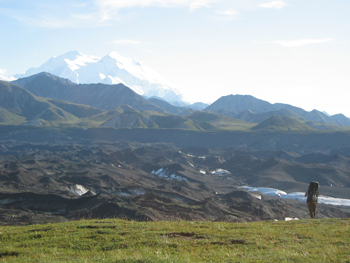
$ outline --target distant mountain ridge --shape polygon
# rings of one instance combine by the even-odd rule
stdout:
[[[207,111],[219,112],[228,116],[252,122],[260,122],[265,120],[274,115],[279,115],[277,116],[295,118],[299,120],[303,119],[315,122],[341,126],[350,126],[350,119],[341,114],[329,116],[317,110],[309,112],[297,107],[288,104],[278,103],[272,104],[266,101],[258,99],[250,95],[228,95],[220,98],[205,109]]]
[[[129,87],[137,93],[148,97],[157,96],[165,99],[171,102],[182,102],[182,95],[175,87],[156,72],[135,59],[125,57],[114,51],[101,58],[96,56],[86,55],[77,51],[71,51],[59,56],[50,58],[47,62],[37,68],[31,68],[23,74],[18,74],[13,77],[18,78],[28,77],[43,72],[47,72],[60,77],[68,79],[74,83],[79,84],[90,84],[94,83],[111,84],[117,84],[121,83]]]

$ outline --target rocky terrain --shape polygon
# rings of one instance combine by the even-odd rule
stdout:
[[[111,142],[98,142],[94,140],[77,143],[60,142],[55,144],[29,143],[3,139],[0,144],[0,212],[1,224],[23,224],[43,222],[57,222],[85,218],[97,218],[114,217],[141,220],[217,220],[238,222],[275,219],[282,220],[286,217],[308,218],[307,206],[303,202],[268,196],[258,193],[251,193],[240,187],[244,185],[274,187],[288,192],[305,191],[310,180],[318,180],[321,185],[321,194],[341,198],[350,198],[350,178],[349,174],[350,158],[350,149],[336,149],[331,153],[320,153],[302,154],[294,152],[220,148],[194,147],[181,148],[165,143],[146,143],[119,141]],[[317,218],[350,217],[350,207],[319,204]]]

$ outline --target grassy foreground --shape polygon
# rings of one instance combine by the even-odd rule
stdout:
[[[145,222],[127,221],[115,219],[85,220],[64,223],[15,227],[0,227],[0,262],[350,262],[350,219],[283,221],[270,221],[250,223],[200,222],[164,222]]]

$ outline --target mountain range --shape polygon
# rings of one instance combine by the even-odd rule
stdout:
[[[90,84],[94,83],[111,84],[117,84],[121,83],[129,87],[137,93],[146,97],[150,97],[155,96],[160,97],[172,102],[182,102],[182,94],[171,84],[156,72],[139,61],[132,58],[128,58],[121,55],[114,51],[101,58],[91,55],[86,55],[78,51],[71,51],[62,55],[50,58],[49,60],[37,68],[31,68],[24,73],[15,75],[15,79],[31,76],[43,72],[47,72],[60,77],[68,79],[72,82],[78,84]],[[14,80],[9,78],[6,80]]]
[[[194,109],[190,106],[184,107],[174,106],[160,97],[152,97],[147,100],[123,84],[76,84],[68,80],[44,72],[10,82],[0,82],[0,123],[16,125],[20,124],[58,126],[65,125],[83,127],[146,128],[184,129],[204,131],[219,130],[261,130],[298,131],[333,130],[344,131],[348,130],[350,120],[342,115],[328,116],[318,111],[307,112],[300,108],[285,104],[271,104],[248,95],[233,95],[222,97],[217,101],[200,111]],[[194,108],[205,106],[197,103]]]
[[[246,129],[255,125],[241,120],[231,118],[219,114],[199,111],[173,106],[164,101],[153,99],[147,100],[122,84],[113,85],[101,84],[75,84],[68,80],[46,73],[40,73],[30,77],[17,80],[12,83],[0,81],[0,88],[0,123],[5,124],[13,124],[40,125],[55,126],[70,125],[81,127],[94,127],[98,126],[120,128],[175,128],[195,130]],[[155,101],[164,103],[163,107],[169,106],[171,110],[184,111],[183,115],[175,114],[153,103]]]
[[[254,123],[259,123],[275,115],[295,119],[317,129],[334,129],[334,126],[350,126],[350,119],[342,114],[330,116],[326,113],[315,110],[309,112],[291,105],[279,103],[272,104],[249,95],[233,95],[223,96],[210,105],[199,102],[191,105],[182,101],[182,94],[172,85],[156,72],[135,59],[125,57],[114,51],[101,58],[93,55],[86,55],[78,51],[71,51],[62,55],[50,58],[47,62],[36,68],[31,68],[23,74],[17,74],[10,77],[0,76],[0,80],[11,81],[23,88],[26,84],[26,89],[38,96],[59,99],[109,110],[117,106],[127,104],[138,110],[145,110],[146,108],[139,108],[132,104],[130,100],[123,103],[119,100],[117,104],[112,101],[118,96],[122,86],[119,86],[117,93],[116,85],[125,85],[149,101],[153,106],[148,105],[147,110],[153,110],[154,104],[169,113],[184,115],[190,114],[194,110],[203,110]],[[37,75],[44,72],[59,77],[59,87],[53,87],[51,83],[37,83],[33,80]],[[93,103],[87,98],[91,92],[95,93],[90,97],[100,98]],[[80,88],[74,88],[75,94],[69,89],[74,84],[81,84]],[[124,97],[128,97],[132,93],[128,92]],[[42,85],[48,86],[40,91]],[[85,84],[93,84],[96,86],[89,86]],[[63,89],[61,84],[65,85]],[[320,123],[326,125],[315,124]]]

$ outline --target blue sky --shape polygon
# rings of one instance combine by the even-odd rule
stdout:
[[[309,110],[316,109],[332,114],[343,113],[350,118],[350,107],[348,103],[350,92],[350,1],[346,0],[165,0],[97,0],[91,1],[67,0],[0,0],[0,74],[9,76],[26,71],[31,67],[38,67],[50,58],[74,50],[97,56],[103,56],[114,50],[122,55],[136,58],[155,70],[175,85],[189,101],[212,102],[222,96],[232,94],[249,94],[272,103],[278,102],[287,103]]]

